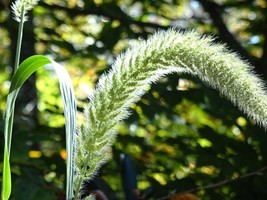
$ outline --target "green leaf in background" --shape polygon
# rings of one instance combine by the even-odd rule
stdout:
[[[10,197],[11,191],[11,181],[10,162],[9,164],[10,157],[10,153],[12,136],[12,132],[14,112],[15,101],[19,92],[20,88],[23,84],[30,76],[32,74],[40,68],[48,64],[51,64],[52,68],[56,73],[58,77],[59,81],[60,89],[64,106],[64,113],[66,121],[65,120],[66,126],[65,125],[66,133],[66,147],[68,155],[67,160],[67,192],[66,198],[70,200],[72,196],[73,170],[72,166],[73,157],[72,159],[73,151],[73,134],[75,130],[76,126],[76,102],[73,88],[71,80],[67,72],[64,67],[44,56],[40,55],[36,55],[30,57],[23,62],[15,73],[12,79],[9,93],[7,99],[7,105],[5,119],[5,145],[3,171],[2,198],[2,200],[6,200]]]

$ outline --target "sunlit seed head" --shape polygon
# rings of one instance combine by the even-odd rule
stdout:
[[[16,0],[13,4],[12,2],[11,8],[14,15],[14,19],[19,22],[22,20],[22,16],[23,17],[23,21],[26,21],[27,19],[27,15],[26,17],[27,12],[31,10],[37,4],[39,0]]]

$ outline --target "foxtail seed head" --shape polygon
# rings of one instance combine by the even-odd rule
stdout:
[[[16,0],[13,4],[12,2],[11,8],[14,15],[14,19],[18,22],[21,22],[21,20],[26,21],[27,21],[27,16],[25,15],[29,12],[28,11],[32,10],[35,5],[37,5],[37,4],[39,0]]]
[[[102,76],[99,81],[93,94],[89,98],[91,102],[86,105],[84,114],[85,122],[76,136],[77,144],[75,155],[76,159],[76,180],[92,179],[100,167],[108,160],[110,146],[115,142],[117,124],[122,120],[128,117],[130,105],[138,101],[143,94],[147,91],[147,86],[156,81],[164,75],[172,73],[188,73],[198,77],[212,87],[220,91],[222,95],[230,100],[241,110],[260,125],[267,129],[267,97],[264,83],[253,73],[250,65],[238,58],[236,54],[227,50],[226,45],[214,44],[213,37],[204,37],[194,31],[182,33],[173,29],[164,32],[162,31],[158,32],[147,41],[142,41],[137,45],[131,48],[119,57],[113,65],[111,70]]]

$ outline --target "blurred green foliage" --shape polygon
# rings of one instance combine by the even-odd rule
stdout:
[[[132,105],[132,115],[120,125],[117,141],[113,148],[113,159],[99,172],[109,189],[107,194],[110,199],[124,199],[121,184],[119,154],[123,151],[132,157],[137,171],[138,188],[142,190],[154,186],[154,200],[174,192],[182,192],[194,188],[214,185],[210,189],[202,189],[195,191],[198,197],[205,200],[214,199],[267,199],[267,176],[264,170],[259,174],[240,179],[238,177],[261,169],[267,166],[267,136],[263,129],[256,126],[254,122],[246,117],[216,91],[207,87],[196,78],[186,75],[170,75],[152,86],[147,94],[136,104]],[[267,76],[266,64],[267,54],[266,46],[267,40],[266,27],[262,25],[267,23],[267,2],[263,0],[246,0],[242,1],[226,0],[215,1],[201,0],[129,0],[125,1],[93,0],[44,0],[34,9],[31,19],[26,25],[25,36],[33,30],[35,40],[30,42],[35,44],[35,53],[49,55],[66,66],[74,83],[80,113],[100,74],[105,73],[110,67],[115,58],[128,47],[136,44],[138,40],[145,39],[158,28],[167,29],[170,25],[183,29],[196,29],[204,34],[215,34],[218,42],[226,42],[229,47],[239,52],[242,57],[255,66],[255,70],[266,80]],[[54,75],[44,70],[37,72],[36,88],[29,86],[28,90],[37,90],[37,105],[30,101],[22,111],[17,108],[11,156],[14,188],[11,199],[44,199],[55,200],[64,199],[65,163],[65,139],[63,111],[56,80],[50,79]],[[16,23],[12,20],[8,10],[9,1],[0,2],[0,108],[3,115],[10,77],[12,73],[12,44],[15,40],[10,33],[16,30]],[[33,119],[29,113],[34,111],[38,112],[37,119]],[[228,183],[216,185],[222,181],[236,179]],[[3,133],[3,122],[1,116],[0,126]],[[3,150],[3,137],[0,142]],[[217,20],[211,17],[215,15]],[[218,19],[222,19],[221,24]]]

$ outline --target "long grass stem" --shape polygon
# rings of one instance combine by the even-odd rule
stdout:
[[[23,34],[23,30],[25,19],[25,14],[24,7],[22,7],[22,10],[19,24],[18,35],[17,41],[16,52],[15,63],[14,72],[18,69],[20,60],[21,49],[22,41]]]
[[[13,122],[14,116],[14,110],[15,100],[18,93],[19,92],[15,91],[11,93],[13,94],[9,94],[7,100],[7,104],[5,116],[5,130],[4,134],[5,140],[4,155],[3,166],[2,191],[2,200],[6,200],[9,199],[11,192],[11,183],[10,160],[11,145],[12,139]],[[21,19],[19,23],[18,37],[16,51],[15,63],[14,70],[14,75],[17,70],[19,66],[20,57],[22,40],[23,34],[23,27],[25,16],[25,12],[23,7],[22,6]]]
[[[18,37],[17,41],[16,54],[15,60],[14,73],[16,72],[19,66],[20,56],[21,52],[21,48],[23,33],[23,29],[25,14],[24,8],[22,8],[21,17],[21,19],[19,23]],[[11,106],[12,110],[9,110],[10,114],[10,116],[9,116],[12,123],[11,124],[8,128],[6,132],[5,131],[5,136],[7,141],[6,146],[7,144],[8,154],[10,156],[11,143],[12,137],[13,124],[14,112],[14,106]],[[5,112],[8,113],[8,111]],[[9,103],[8,101],[7,103]],[[9,108],[8,106],[7,108]],[[13,103],[14,105],[14,102]],[[7,125],[7,122],[6,123]]]

